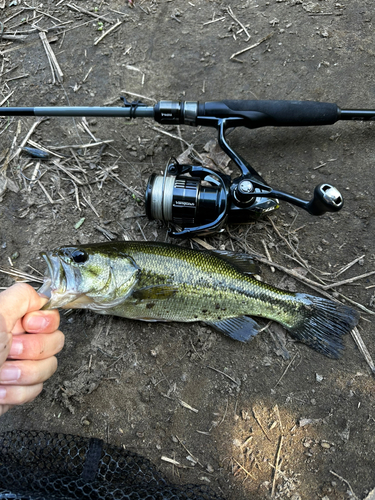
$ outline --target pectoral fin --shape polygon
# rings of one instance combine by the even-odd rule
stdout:
[[[231,318],[218,321],[214,322],[206,322],[206,323],[222,333],[236,340],[243,342],[249,341],[253,337],[258,333],[259,325],[251,318],[247,316],[241,316],[239,317]]]

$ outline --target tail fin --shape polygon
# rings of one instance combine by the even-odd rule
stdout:
[[[298,300],[296,306],[298,319],[293,326],[288,325],[286,327],[293,337],[302,342],[308,345],[317,351],[331,358],[339,358],[344,347],[341,337],[352,330],[359,321],[359,313],[355,310],[349,307],[327,299],[299,293],[294,297]]]

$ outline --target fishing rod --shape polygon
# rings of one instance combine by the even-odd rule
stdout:
[[[337,104],[312,101],[258,100],[229,100],[204,102],[192,101],[160,101],[151,107],[139,101],[129,102],[123,97],[123,106],[117,107],[69,107],[0,107],[0,116],[117,117],[130,118],[151,118],[163,125],[213,126],[218,132],[218,144],[239,168],[241,175],[233,179],[227,175],[209,168],[178,163],[175,159],[170,160],[163,175],[152,174],[148,181],[145,198],[146,214],[151,219],[161,220],[170,224],[169,232],[173,236],[187,236],[220,231],[225,223],[241,223],[256,218],[277,208],[281,199],[305,210],[312,215],[318,216],[328,212],[337,212],[343,207],[343,197],[336,187],[326,183],[316,186],[312,199],[307,201],[286,192],[272,189],[254,168],[228,145],[225,135],[226,130],[241,126],[252,129],[268,126],[281,127],[331,125],[341,120],[375,121],[375,110],[365,109],[341,109]]]

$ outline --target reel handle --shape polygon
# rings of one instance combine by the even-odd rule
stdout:
[[[322,183],[315,187],[314,194],[312,200],[306,204],[306,210],[312,215],[322,215],[327,212],[338,212],[343,206],[343,198],[338,190],[334,187],[326,183]]]

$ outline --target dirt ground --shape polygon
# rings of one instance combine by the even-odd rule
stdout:
[[[61,328],[66,335],[66,346],[59,356],[59,368],[35,402],[12,410],[0,419],[1,430],[38,429],[97,437],[147,456],[172,482],[206,484],[229,500],[276,498],[296,500],[364,498],[375,485],[375,379],[351,335],[346,337],[343,359],[331,360],[294,341],[273,323],[245,346],[222,336],[201,324],[152,324],[79,312],[62,315]],[[100,1],[71,0],[19,1],[0,1],[0,17],[5,29],[0,44],[0,100],[3,106],[120,105],[120,95],[152,104],[159,100],[294,99],[334,102],[344,108],[375,108],[373,74],[375,47],[372,0],[268,0],[133,0],[133,9],[126,0]],[[108,238],[169,241],[163,224],[145,218],[143,195],[150,173],[162,171],[168,159],[187,148],[178,135],[202,154],[206,143],[217,136],[213,128],[161,127],[150,119],[88,118],[51,118],[37,124],[29,139],[55,153],[45,161],[33,158],[18,149],[36,121],[34,117],[0,118],[0,168],[9,180],[0,197],[0,265],[30,271],[29,264],[43,273],[45,266],[38,252],[68,243],[101,242]],[[346,204],[340,213],[316,217],[285,203],[270,217],[252,224],[230,227],[221,234],[204,239],[214,247],[265,254],[265,245],[273,261],[289,269],[300,268],[304,259],[308,278],[330,284],[374,271],[374,237],[374,123],[340,122],[332,127],[237,129],[230,137],[231,144],[275,188],[309,199],[318,183],[330,182],[343,192]],[[329,289],[337,299],[362,305],[359,332],[371,355],[375,356],[373,329],[375,275]],[[311,294],[310,287],[266,265],[260,266],[263,281]],[[63,76],[53,76],[39,33],[44,29]],[[13,279],[1,273],[0,286],[9,286]],[[119,25],[98,42],[99,38],[120,21]],[[179,462],[179,466],[165,461],[162,456]],[[357,261],[341,274],[345,265]],[[97,141],[97,147],[82,147]],[[229,164],[234,176],[238,168]]]

